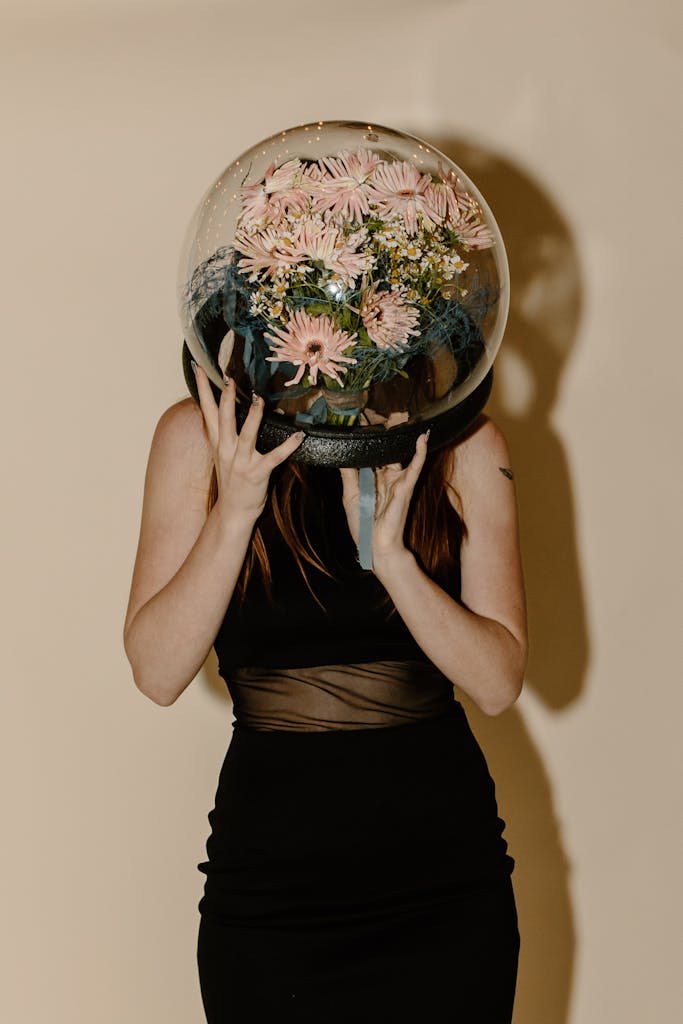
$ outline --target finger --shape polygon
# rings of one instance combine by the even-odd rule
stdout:
[[[227,378],[225,386],[221,394],[218,408],[219,414],[219,431],[222,437],[226,437],[232,448],[237,440],[237,434],[235,408],[235,383],[233,379]]]
[[[359,476],[358,469],[351,467],[339,467],[342,483],[344,498],[351,500],[356,498],[359,493]]]
[[[208,378],[203,368],[193,360],[193,366],[197,387],[200,406],[205,422],[210,443],[215,450],[218,444],[219,431],[218,416],[218,410]]]
[[[416,449],[412,458],[405,471],[405,478],[410,487],[414,486],[424,464],[426,458],[428,447],[428,435],[429,431],[419,435],[416,444]]]
[[[278,465],[285,461],[295,451],[300,447],[306,436],[305,431],[298,431],[290,436],[282,443],[263,456],[263,466],[269,474]]]
[[[250,407],[239,434],[238,440],[240,447],[245,448],[250,452],[254,451],[259,429],[261,424],[264,407],[264,401],[262,397],[253,391]]]

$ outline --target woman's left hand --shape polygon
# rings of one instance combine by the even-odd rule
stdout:
[[[372,536],[373,568],[383,558],[405,550],[403,538],[409,506],[417,479],[424,464],[427,451],[428,431],[418,437],[414,456],[404,470],[398,462],[375,468],[375,515]],[[343,488],[343,501],[350,532],[357,546],[359,541],[359,471],[355,468],[340,468]]]

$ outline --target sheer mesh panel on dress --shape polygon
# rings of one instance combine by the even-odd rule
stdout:
[[[260,730],[317,731],[382,727],[406,724],[446,713],[455,700],[452,684],[432,663],[387,660],[378,662],[327,665],[297,668],[271,668],[243,667],[236,670],[228,681],[236,722]]]

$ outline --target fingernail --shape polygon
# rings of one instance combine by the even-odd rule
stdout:
[[[224,371],[223,376],[223,380],[225,385],[228,386],[231,382],[232,378],[229,376]]]
[[[191,359],[191,365],[194,372],[196,375],[197,369],[197,364],[194,359]]]
[[[254,405],[258,405],[260,400],[260,396],[254,391],[252,391],[251,400],[252,404]]]
[[[425,438],[427,442],[428,441],[430,434],[431,430],[431,426],[430,428],[428,428],[425,434]]]
[[[293,436],[298,439],[303,439],[306,435],[305,436],[305,431],[302,430],[298,431]]]

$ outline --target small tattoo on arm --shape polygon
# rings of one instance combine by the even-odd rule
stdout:
[[[508,468],[502,467],[498,467],[501,472],[509,479],[514,479],[513,472]]]

